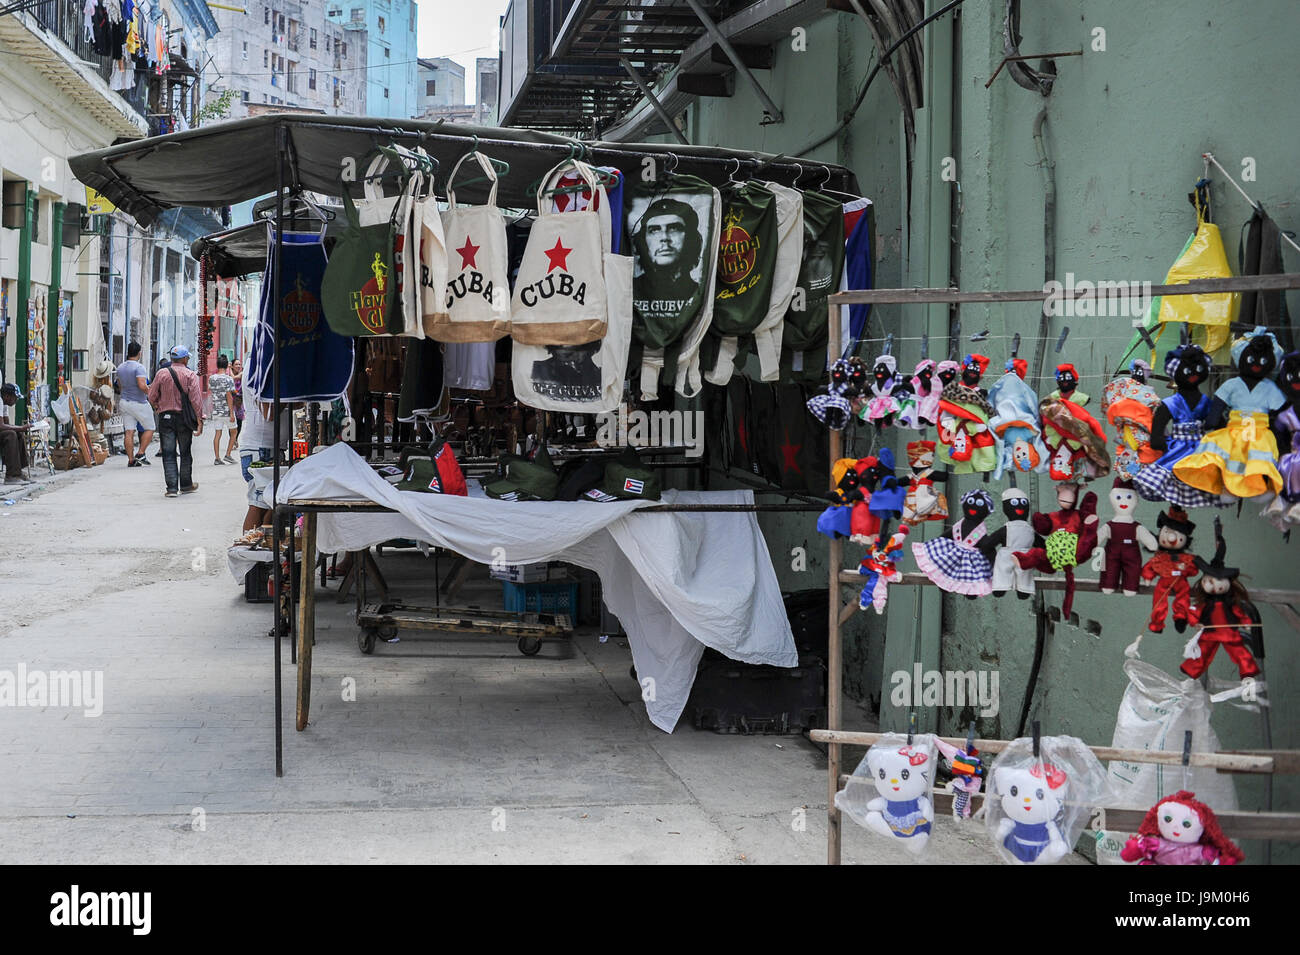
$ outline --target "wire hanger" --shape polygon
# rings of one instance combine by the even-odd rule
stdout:
[[[833,177],[833,173],[828,166],[823,165],[821,168],[825,173],[825,177],[819,186],[813,187],[815,191],[856,201],[865,197],[857,195],[834,189],[829,187],[829,183]]]

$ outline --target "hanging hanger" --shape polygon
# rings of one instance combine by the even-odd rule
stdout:
[[[828,185],[833,175],[829,167],[824,165],[820,167],[825,173],[825,177],[819,186],[813,187],[815,191],[855,201],[865,197],[849,193],[843,191],[830,188]]]

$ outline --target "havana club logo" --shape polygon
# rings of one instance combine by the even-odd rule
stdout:
[[[742,283],[754,268],[759,243],[757,238],[750,235],[741,224],[741,212],[732,209],[727,215],[719,249],[719,264],[718,277],[724,284],[735,285]]]
[[[300,335],[307,334],[316,328],[321,314],[320,302],[305,286],[302,275],[298,274],[295,279],[295,289],[283,297],[281,308],[281,320],[284,326],[291,334]]]
[[[387,296],[385,292],[387,281],[387,268],[382,261],[379,253],[375,253],[374,259],[371,265],[372,277],[359,291],[353,291],[351,298],[351,307],[361,325],[373,333],[382,334],[386,329],[386,312]]]

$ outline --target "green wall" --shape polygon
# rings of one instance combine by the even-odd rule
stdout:
[[[1262,0],[1229,8],[1211,0],[1134,4],[1112,0],[1082,4],[1056,0],[1024,5],[1022,52],[1084,50],[1084,56],[1057,59],[1058,80],[1049,98],[1017,86],[1006,72],[984,89],[1002,55],[1002,2],[967,0],[956,24],[947,16],[926,31],[927,108],[917,113],[918,142],[910,224],[905,222],[899,109],[889,82],[880,74],[854,120],[840,138],[812,155],[850,165],[877,206],[876,286],[957,284],[966,289],[1041,287],[1044,278],[1043,177],[1032,138],[1035,115],[1047,108],[1046,138],[1056,173],[1056,276],[1161,281],[1195,224],[1186,196],[1203,171],[1201,152],[1210,151],[1240,180],[1243,157],[1254,158],[1257,180],[1243,185],[1286,228],[1300,228],[1294,166],[1300,143],[1294,104],[1300,97],[1300,76],[1281,66],[1292,60],[1300,10],[1291,0]],[[894,593],[886,625],[870,614],[856,614],[849,628],[844,686],[854,696],[881,704],[881,726],[903,726],[906,716],[888,704],[889,673],[919,658],[927,668],[1000,670],[1001,712],[980,725],[981,734],[1004,737],[1016,733],[1037,625],[1029,602],[926,597],[917,646],[916,595],[902,588]],[[854,16],[832,13],[809,26],[807,53],[778,47],[774,70],[757,72],[787,117],[784,123],[760,127],[761,106],[741,79],[731,99],[703,100],[690,111],[691,141],[790,152],[828,132],[851,103],[871,56],[872,39]],[[1051,626],[1031,719],[1041,720],[1045,731],[1108,744],[1123,689],[1122,651],[1142,630],[1150,599],[1080,594],[1075,608],[1083,622],[1096,621],[1100,635],[1064,624]],[[1099,415],[1100,388],[1131,336],[1127,318],[1053,318],[1040,391],[1048,391],[1055,363],[1074,362]],[[1299,542],[1287,545],[1251,506],[1223,512],[1231,562],[1243,566],[1250,586],[1300,588]],[[1297,637],[1271,608],[1263,608],[1274,748],[1300,747]],[[996,379],[1014,333],[1024,336],[1020,355],[1033,361],[1040,309],[1032,304],[962,308],[962,351],[982,350],[993,359],[986,385]],[[767,519],[762,520],[784,588],[815,586],[825,580],[825,546],[808,519]],[[873,334],[895,331],[902,367],[919,359],[919,333],[930,329],[932,358],[944,349],[945,312],[886,305],[873,312]],[[1249,205],[1212,169],[1214,211],[1232,260]],[[1263,747],[1260,716],[1219,705],[1213,723],[1225,748]],[[1143,640],[1143,658],[1175,672],[1184,639],[1171,632]],[[956,732],[969,713],[920,713],[922,724]],[[1274,808],[1294,809],[1300,802],[1293,780],[1277,778]],[[1260,781],[1237,777],[1243,807],[1261,806]],[[1212,546],[1211,516],[1199,513],[1196,549],[1207,556]],[[949,154],[956,160],[957,184],[940,180],[940,161]],[[808,547],[808,570],[792,572],[790,548]],[[980,482],[968,475],[950,486],[950,499]],[[1138,518],[1153,528],[1159,507],[1144,502]],[[1235,676],[1227,660],[1215,659],[1213,675]],[[1105,521],[1108,480],[1095,483]],[[1105,29],[1106,52],[1092,50],[1097,27]],[[871,436],[859,433],[853,451],[866,454]],[[1040,493],[1055,507],[1050,482],[1039,477]],[[1059,355],[1053,347],[1066,325],[1071,332]],[[968,335],[986,329],[990,339],[973,345]],[[856,561],[861,549],[848,545],[845,561]],[[1300,258],[1287,254],[1287,268],[1300,270]],[[1294,858],[1279,844],[1273,859]]]

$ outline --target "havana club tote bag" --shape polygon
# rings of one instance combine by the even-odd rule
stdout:
[[[513,344],[512,365],[514,391],[519,400],[530,407],[561,413],[596,414],[616,411],[623,395],[631,338],[632,316],[632,261],[630,257],[605,252],[604,265],[608,309],[606,334],[600,341],[577,345],[531,345],[515,340]]]
[[[363,181],[363,198],[356,203],[361,227],[390,225],[393,248],[393,305],[388,321],[391,334],[403,334],[423,338],[423,331],[419,324],[419,292],[416,280],[416,266],[412,234],[412,193],[418,177],[414,175],[403,176],[400,192],[394,196],[385,196],[379,178],[388,170],[389,156],[381,151],[370,163]]]
[[[538,190],[538,216],[530,232],[515,282],[510,333],[515,342],[534,345],[579,345],[599,341],[605,334],[608,314],[604,273],[604,250],[609,247],[609,204],[589,165],[568,159],[549,171]],[[567,169],[574,168],[596,200],[584,207],[574,202],[568,212],[543,211],[548,202],[547,192]]]
[[[498,180],[491,163],[485,155],[476,151],[463,155],[450,172],[447,190],[448,207],[441,217],[448,262],[444,313],[433,313],[425,324],[426,334],[445,342],[495,341],[510,332],[510,301],[507,246],[505,222],[496,204]],[[481,206],[458,205],[452,185],[462,163],[473,155],[491,183],[487,204]]]
[[[389,335],[396,333],[390,323],[394,300],[392,228],[389,223],[362,226],[358,219],[358,210],[345,188],[342,197],[346,223],[329,258],[321,285],[322,308],[329,327],[340,335],[362,337]]]

